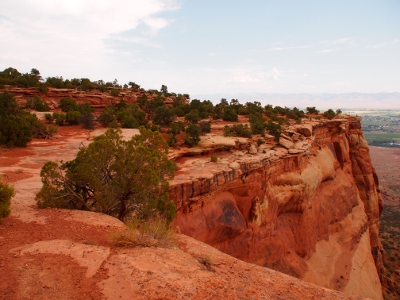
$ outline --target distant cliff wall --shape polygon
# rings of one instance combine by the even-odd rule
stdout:
[[[178,213],[174,223],[182,233],[193,237],[237,258],[280,271],[317,284],[356,295],[382,299],[381,287],[379,278],[382,267],[381,246],[379,239],[379,217],[382,207],[377,177],[371,163],[368,147],[361,130],[359,117],[346,117],[341,119],[327,120],[289,127],[284,134],[302,147],[291,146],[281,150],[279,157],[258,155],[239,159],[231,163],[223,170],[201,177],[192,176],[183,183],[171,183],[171,198],[177,203]]]

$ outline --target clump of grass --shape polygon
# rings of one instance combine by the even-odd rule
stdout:
[[[157,216],[149,219],[145,221],[135,218],[126,223],[127,227],[125,230],[116,232],[110,236],[110,241],[113,245],[123,247],[133,247],[137,246],[148,247],[160,247],[167,248],[175,245],[175,233],[169,226],[169,224],[165,218]]]
[[[196,258],[208,271],[214,271],[212,259],[212,255],[210,254],[206,255],[202,255]]]
[[[217,162],[218,158],[217,156],[213,155],[211,155],[211,157],[210,161],[213,162]]]

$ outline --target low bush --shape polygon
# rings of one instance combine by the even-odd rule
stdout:
[[[148,247],[160,247],[167,248],[175,245],[175,233],[169,226],[169,222],[164,218],[157,216],[145,221],[135,218],[126,223],[127,229],[123,231],[119,231],[110,236],[110,242],[116,246],[125,247],[133,247],[137,246]]]
[[[14,187],[6,183],[4,183],[0,181],[0,222],[2,218],[7,217],[10,213],[10,209],[11,199],[15,194]]]

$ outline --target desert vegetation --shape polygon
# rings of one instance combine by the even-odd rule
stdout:
[[[1,181],[3,179],[0,179],[0,223],[2,218],[7,217],[10,213],[10,209],[11,199],[15,194],[14,188],[10,185]]]
[[[28,113],[32,110],[48,112],[45,116],[46,123],[58,126],[73,125],[80,125],[87,129],[92,129],[99,125],[111,128],[138,128],[142,126],[156,131],[163,130],[168,132],[167,140],[170,147],[175,147],[181,144],[178,137],[179,132],[185,132],[182,142],[190,147],[195,146],[199,140],[199,135],[211,132],[213,120],[220,120],[236,124],[228,125],[224,131],[226,136],[236,136],[249,137],[268,134],[278,138],[281,131],[281,127],[292,122],[301,123],[302,118],[321,117],[331,119],[337,115],[339,111],[328,110],[322,114],[314,107],[307,107],[305,111],[300,109],[268,105],[262,106],[260,102],[247,102],[242,105],[238,99],[228,100],[224,98],[216,105],[208,100],[190,99],[189,94],[179,94],[169,91],[167,85],[162,85],[160,90],[149,89],[145,90],[138,84],[132,81],[127,84],[119,84],[117,78],[112,82],[105,82],[104,80],[92,81],[86,78],[65,79],[61,76],[43,78],[38,70],[34,68],[28,73],[21,73],[12,67],[0,72],[0,87],[5,90],[9,87],[32,88],[45,95],[51,89],[73,89],[86,92],[95,90],[106,93],[119,100],[107,106],[100,112],[94,115],[94,109],[87,103],[78,103],[73,99],[67,97],[59,100],[59,109],[51,113],[49,105],[38,96],[28,98],[23,107],[18,107],[10,94],[3,93],[2,97],[7,99],[6,103],[14,101],[14,107],[18,110],[17,117],[22,118],[20,124],[23,129],[17,129],[15,135],[4,128],[0,139],[0,143],[9,146],[24,146],[34,137],[51,137],[49,130]],[[125,103],[122,91],[129,91],[136,93],[137,103]],[[248,126],[239,121],[240,116],[248,119]],[[8,125],[11,121],[10,113],[6,113]],[[2,107],[0,113],[4,114],[8,110]],[[22,134],[21,138],[15,138],[17,134]]]
[[[43,166],[40,174],[43,186],[37,196],[37,205],[42,208],[47,207],[57,207],[79,209],[100,212],[114,216],[122,220],[127,216],[134,215],[141,219],[148,219],[156,214],[163,215],[169,223],[173,218],[175,213],[175,206],[173,202],[168,202],[168,178],[174,177],[175,164],[167,158],[168,146],[159,133],[140,127],[140,134],[127,141],[123,141],[119,130],[109,129],[105,134],[98,137],[87,147],[81,149],[74,160],[59,164],[55,162],[49,161]]]

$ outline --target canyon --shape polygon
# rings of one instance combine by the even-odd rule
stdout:
[[[189,235],[239,259],[277,270],[313,283],[352,294],[381,299],[380,273],[383,268],[382,257],[382,247],[379,240],[379,218],[382,208],[382,200],[377,177],[371,163],[368,146],[360,129],[360,117],[347,117],[340,119],[308,122],[304,124],[290,126],[284,132],[293,142],[289,149],[283,146],[266,151],[267,145],[252,153],[246,149],[240,149],[240,139],[235,141],[224,140],[220,137],[213,143],[206,140],[200,144],[200,149],[191,149],[195,153],[208,152],[229,149],[229,154],[222,152],[217,163],[211,163],[208,158],[186,158],[181,164],[177,174],[171,183],[171,198],[177,202],[178,213],[174,223],[179,232]]]
[[[118,221],[96,213],[52,209],[38,210],[34,198],[41,186],[39,170],[47,160],[64,161],[73,159],[81,146],[88,145],[94,137],[105,132],[104,127],[89,131],[75,126],[60,127],[57,135],[52,140],[32,140],[25,149],[0,149],[0,174],[16,187],[17,195],[12,201],[12,213],[0,226],[0,240],[1,296],[11,299],[23,299],[24,291],[32,289],[43,299],[56,296],[62,290],[72,298],[114,299],[117,295],[127,299],[132,295],[137,295],[138,299],[174,299],[179,298],[208,299],[227,297],[234,299],[264,299],[361,298],[382,299],[381,279],[384,269],[381,243],[379,239],[379,218],[382,211],[382,200],[377,176],[371,162],[368,145],[363,136],[359,117],[340,115],[331,120],[316,118],[303,119],[302,124],[292,123],[284,128],[278,142],[268,135],[259,144],[256,138],[223,137],[223,127],[231,123],[217,120],[211,122],[212,132],[201,136],[198,146],[188,148],[181,145],[170,149],[169,157],[178,165],[175,178],[170,181],[170,198],[177,205],[177,215],[172,224],[177,233],[177,245],[174,249],[116,248],[107,241],[106,236],[125,227]],[[89,101],[90,105],[100,109],[124,97],[127,103],[136,103],[138,94],[122,94],[118,97],[65,89],[50,89],[43,99],[56,109],[60,97],[70,97],[81,103]],[[12,92],[19,103],[38,94],[35,90],[13,88]],[[205,270],[198,257],[211,256],[213,271]],[[73,286],[61,279],[72,274],[80,278],[81,284]],[[122,129],[125,139],[137,133],[138,129]],[[43,281],[35,281],[35,271],[43,275]],[[71,260],[78,266],[74,269],[67,267]],[[116,292],[116,287],[126,290]]]

